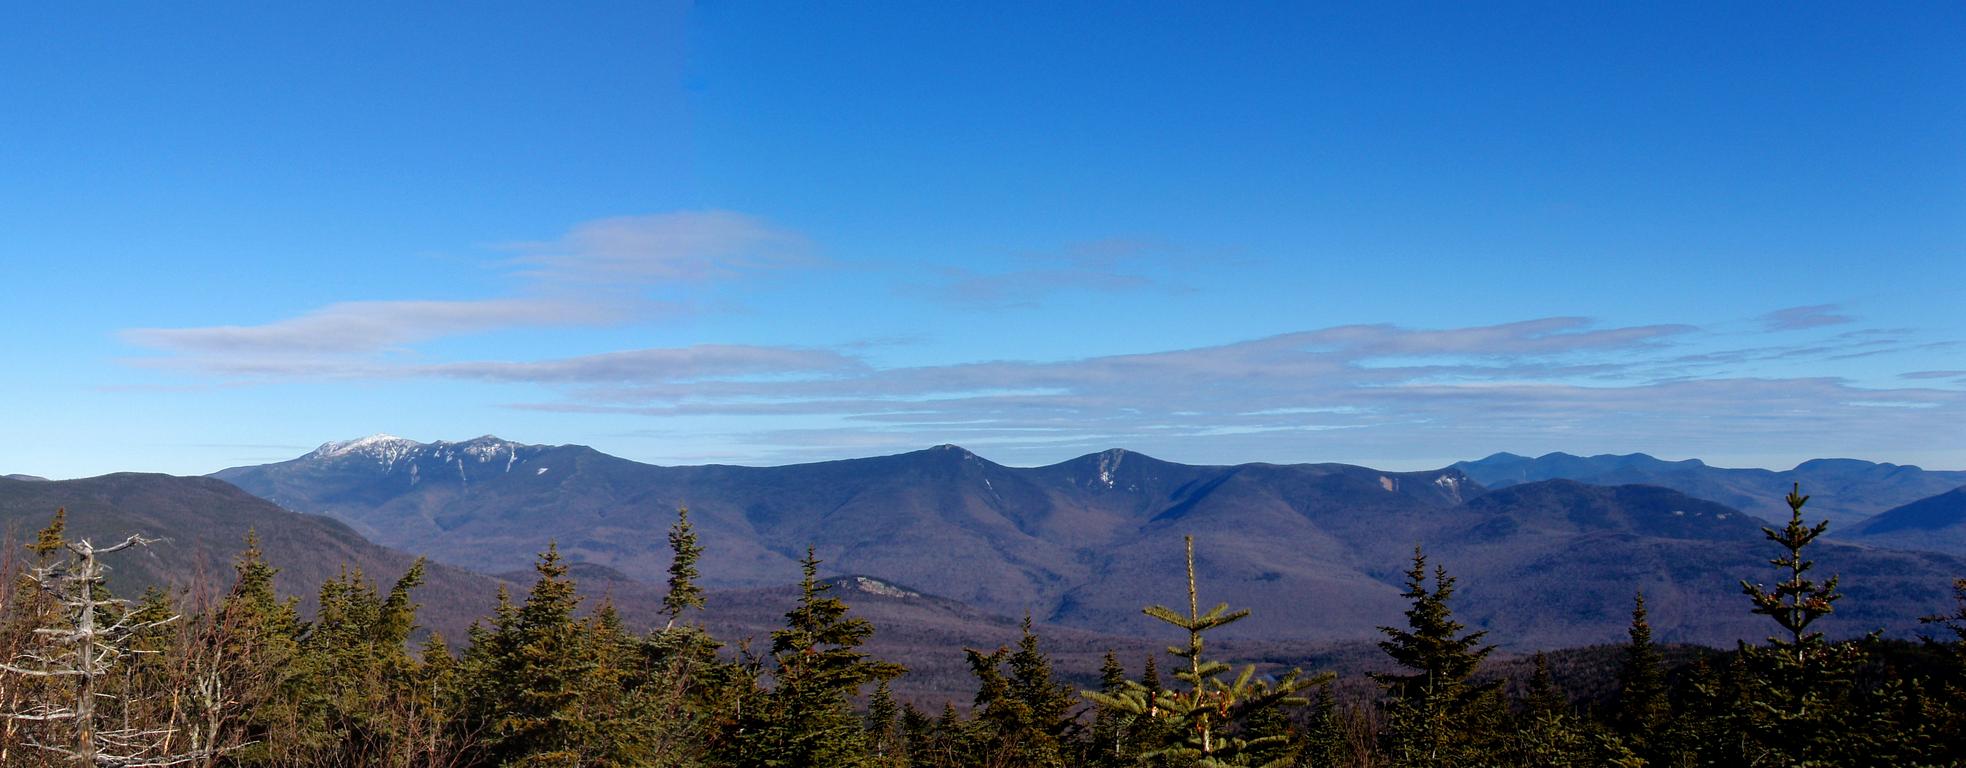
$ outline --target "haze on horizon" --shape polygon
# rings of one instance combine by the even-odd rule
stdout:
[[[1495,453],[1632,453],[1774,469],[1829,456],[1966,469],[1966,56],[1966,8],[1938,4],[1849,10],[1823,6],[1260,8],[1153,6],[1096,12],[1051,6],[810,8],[626,4],[453,13],[433,8],[17,8],[0,28],[0,304],[11,376],[0,377],[0,472],[71,478],[129,469],[190,474],[291,458],[328,441],[384,432],[432,442],[490,433],[526,443],[578,443],[642,462],[775,464],[893,453],[953,442],[1004,464],[1035,466],[1115,446],[1185,463],[1341,461],[1397,470],[1431,468]]]

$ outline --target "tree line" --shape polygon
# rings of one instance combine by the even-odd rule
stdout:
[[[500,588],[495,612],[456,641],[433,633],[415,644],[420,560],[385,590],[355,569],[322,583],[312,618],[274,590],[275,570],[250,534],[224,592],[152,589],[125,601],[103,587],[104,558],[149,544],[141,535],[107,547],[69,538],[60,512],[0,580],[0,766],[331,766],[409,768],[664,766],[867,768],[1214,768],[1232,766],[1934,766],[1966,764],[1966,578],[1956,582],[1952,612],[1926,618],[1952,635],[1916,646],[1872,636],[1833,642],[1811,627],[1841,599],[1837,578],[1818,579],[1806,551],[1828,524],[1807,525],[1798,488],[1786,526],[1768,529],[1773,583],[1742,583],[1744,608],[1771,620],[1773,637],[1673,666],[1652,637],[1643,594],[1635,594],[1628,643],[1619,650],[1615,693],[1604,701],[1573,702],[1542,654],[1524,680],[1500,680],[1486,663],[1494,648],[1453,617],[1456,579],[1416,548],[1405,576],[1405,622],[1381,628],[1390,672],[1371,674],[1368,697],[1342,695],[1331,673],[1260,673],[1254,665],[1235,668],[1209,652],[1209,637],[1249,612],[1199,603],[1189,538],[1186,603],[1145,608],[1177,642],[1133,670],[1107,653],[1096,688],[1084,691],[1060,678],[1028,618],[1014,647],[963,650],[977,685],[971,707],[925,711],[895,698],[888,684],[906,671],[861,650],[874,631],[818,578],[820,561],[807,550],[799,598],[767,645],[721,643],[698,620],[707,606],[695,566],[703,553],[684,509],[668,533],[673,555],[660,627],[631,629],[607,601],[586,610],[558,550],[550,545],[535,564],[536,580],[522,597]]]

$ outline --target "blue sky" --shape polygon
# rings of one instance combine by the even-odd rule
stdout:
[[[491,433],[525,442],[579,443],[654,463],[776,463],[888,453],[954,441],[1007,464],[1041,464],[1116,445],[1186,462],[1346,461],[1404,470],[1503,451],[1632,452],[1768,467],[1829,455],[1966,468],[1966,26],[1959,5],[1742,3],[1609,8],[1583,4],[1162,5],[641,4],[173,8],[159,5],[10,8],[0,14],[0,312],[9,375],[0,378],[0,470],[69,478],[125,469],[193,473],[292,457],[322,442],[382,431],[430,441]]]

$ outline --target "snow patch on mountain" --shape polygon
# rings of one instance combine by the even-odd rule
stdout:
[[[1115,476],[1125,456],[1125,451],[1118,449],[1113,449],[1100,453],[1098,460],[1098,475],[1100,483],[1112,490],[1115,486]]]
[[[317,449],[307,457],[322,459],[354,456],[371,458],[386,467],[407,456],[424,445],[415,441],[386,434],[380,433],[352,440],[327,442]]]

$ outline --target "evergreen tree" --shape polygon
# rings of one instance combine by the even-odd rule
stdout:
[[[909,703],[903,705],[900,717],[900,729],[906,752],[906,760],[903,764],[911,768],[931,768],[948,764],[947,759],[951,757],[944,748],[943,732],[937,729],[936,720]]]
[[[703,550],[689,521],[687,507],[678,507],[677,520],[668,531],[668,540],[673,555],[668,570],[668,591],[663,600],[663,614],[668,616],[671,627],[688,608],[702,609],[705,604],[703,591],[696,583],[699,574],[696,565]]]
[[[761,706],[746,711],[731,758],[734,765],[818,768],[855,767],[870,764],[864,729],[852,710],[851,700],[863,686],[900,675],[903,670],[899,665],[872,660],[859,648],[875,630],[867,620],[849,616],[845,602],[826,594],[831,588],[817,579],[818,560],[810,548],[803,562],[800,604],[786,614],[787,627],[772,633],[773,685]]]
[[[1068,733],[1074,729],[1071,688],[1054,682],[1050,660],[1042,651],[1028,615],[1022,625],[1022,635],[1015,653],[1003,647],[988,655],[972,650],[965,651],[980,688],[975,703],[975,737],[982,764],[1029,766],[1036,768],[1066,764]],[[1004,676],[999,669],[1007,665],[1010,675]]]
[[[218,607],[220,631],[211,637],[213,670],[219,688],[236,698],[244,714],[240,739],[249,744],[232,756],[244,763],[273,759],[283,745],[268,736],[292,734],[304,716],[292,695],[298,669],[300,621],[297,598],[280,599],[273,582],[279,570],[266,561],[256,531],[248,530],[245,549],[235,561],[235,582]],[[212,741],[219,737],[216,724],[208,724],[202,737]],[[220,708],[216,699],[203,707],[208,718]]]
[[[661,611],[668,621],[639,642],[642,674],[627,681],[635,728],[640,732],[645,763],[658,766],[694,766],[721,747],[738,713],[757,695],[755,668],[718,659],[719,643],[698,624],[682,621],[683,613],[692,608],[701,610],[705,604],[696,566],[702,552],[685,506],[680,508],[667,536],[672,552],[667,590]]]
[[[408,654],[407,639],[414,626],[415,606],[408,593],[423,582],[424,564],[420,559],[397,581],[385,599],[359,570],[345,570],[321,586],[315,620],[307,625],[299,636],[297,660],[288,686],[302,717],[298,729],[279,746],[291,752],[286,759],[302,763],[342,760],[359,764],[378,760],[401,749],[409,725],[400,719],[405,711],[400,701],[408,696],[414,662]]]
[[[1089,741],[1086,745],[1084,763],[1097,768],[1109,768],[1130,764],[1129,745],[1125,737],[1128,727],[1135,719],[1130,713],[1112,706],[1095,705]],[[1127,681],[1125,670],[1114,653],[1109,650],[1102,659],[1099,694],[1109,697],[1116,696],[1125,689]]]
[[[1753,613],[1770,617],[1783,632],[1769,638],[1767,646],[1742,646],[1741,655],[1753,674],[1747,725],[1752,758],[1788,764],[1852,764],[1835,756],[1863,759],[1868,755],[1851,753],[1847,733],[1852,715],[1850,697],[1852,677],[1864,658],[1860,647],[1852,643],[1830,643],[1810,625],[1833,611],[1833,605],[1840,597],[1836,575],[1819,584],[1807,575],[1815,564],[1804,556],[1804,549],[1828,529],[1827,519],[1813,526],[1805,523],[1801,512],[1809,497],[1800,494],[1798,485],[1786,498],[1792,517],[1781,530],[1763,527],[1764,535],[1782,549],[1779,556],[1769,561],[1783,578],[1771,588],[1743,581],[1740,586],[1753,603]]]
[[[1325,686],[1319,690],[1311,705],[1308,722],[1309,727],[1305,735],[1304,763],[1314,766],[1350,765],[1353,761],[1352,747],[1348,742],[1348,722],[1329,686]]]
[[[477,693],[478,721],[483,724],[486,753],[492,764],[514,766],[577,766],[590,764],[600,752],[600,726],[586,710],[590,692],[588,677],[597,665],[589,649],[589,630],[574,617],[580,600],[555,545],[550,545],[534,568],[538,577],[523,603],[515,608],[503,594],[492,630],[477,637],[486,647],[469,655]]]
[[[905,751],[902,741],[900,711],[887,680],[883,679],[877,682],[874,693],[870,696],[865,721],[870,752],[875,766],[906,766]]]
[[[1539,653],[1534,658],[1534,670],[1510,739],[1513,762],[1520,765],[1553,768],[1596,766],[1591,741],[1585,729],[1572,715],[1569,699],[1557,685],[1545,654]]]
[[[1416,546],[1404,596],[1412,603],[1406,612],[1407,628],[1380,627],[1388,639],[1378,644],[1397,663],[1413,672],[1373,674],[1389,695],[1386,711],[1388,749],[1395,765],[1457,765],[1473,763],[1485,746],[1497,712],[1494,694],[1497,683],[1474,683],[1471,678],[1494,647],[1480,645],[1486,632],[1461,633],[1465,626],[1454,620],[1449,604],[1456,581],[1441,567],[1435,567],[1433,589],[1427,587],[1427,563],[1423,551]]]
[[[1663,667],[1663,656],[1653,641],[1643,593],[1635,594],[1627,648],[1618,675],[1618,697],[1613,722],[1619,735],[1650,759],[1657,761],[1659,753],[1647,746],[1659,737],[1671,718],[1667,687]]]
[[[1188,644],[1168,650],[1188,665],[1176,673],[1177,680],[1188,685],[1186,690],[1154,690],[1144,683],[1131,683],[1116,696],[1088,690],[1080,694],[1093,704],[1160,720],[1168,724],[1167,734],[1178,739],[1144,752],[1142,757],[1171,759],[1178,764],[1210,768],[1257,765],[1272,768],[1288,765],[1295,755],[1274,753],[1289,740],[1279,733],[1250,733],[1250,728],[1269,710],[1308,704],[1299,694],[1308,688],[1330,682],[1329,672],[1306,680],[1294,669],[1273,683],[1255,678],[1255,665],[1247,666],[1231,680],[1221,679],[1231,666],[1205,657],[1204,634],[1249,616],[1249,610],[1231,611],[1225,602],[1204,612],[1200,610],[1195,575],[1193,537],[1186,539],[1187,612],[1156,605],[1143,609],[1144,613],[1187,632]]]
[[[409,764],[435,766],[454,759],[463,752],[462,745],[469,737],[462,732],[465,703],[461,668],[441,633],[432,632],[420,646],[417,665],[413,669],[412,686],[404,704],[411,727],[409,735]]]

